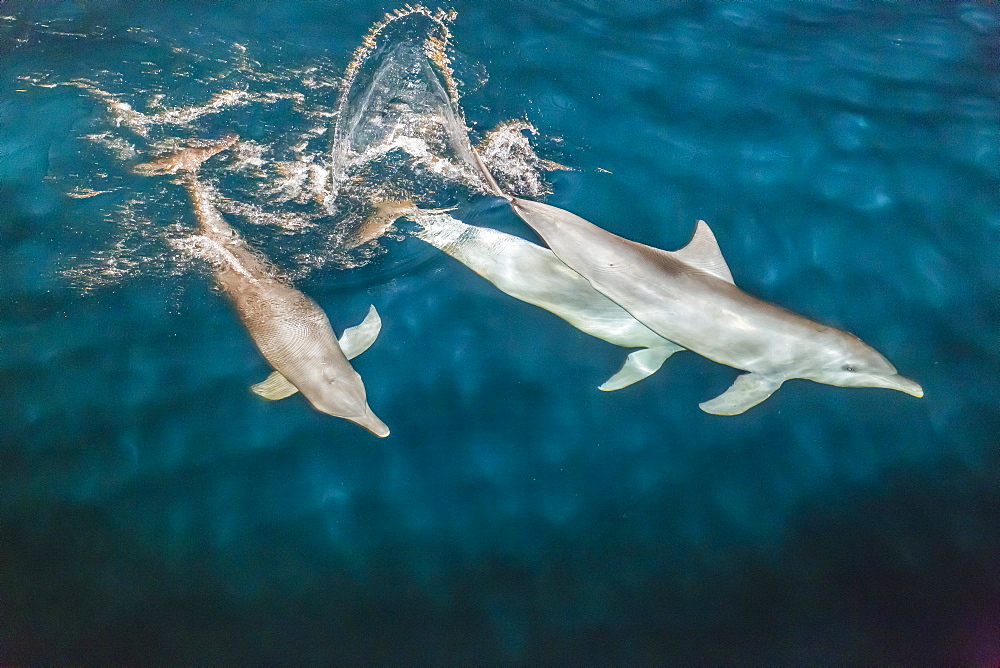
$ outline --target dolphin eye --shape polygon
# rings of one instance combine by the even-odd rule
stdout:
[[[847,364],[849,365],[843,365],[842,370],[849,372],[854,372],[855,370],[854,366]]]

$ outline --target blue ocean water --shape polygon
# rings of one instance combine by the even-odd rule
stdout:
[[[246,389],[271,371],[205,272],[123,265],[120,279],[81,291],[71,269],[106,250],[132,211],[138,223],[123,242],[140,255],[151,226],[191,220],[179,189],[128,174],[122,162],[86,140],[107,122],[107,105],[70,81],[98,81],[137,108],[199,104],[230,85],[263,86],[269,72],[342,72],[370,25],[395,6],[370,2],[8,2],[0,7],[0,660],[13,663],[728,663],[997,663],[1000,658],[1000,358],[1000,250],[1000,9],[988,2],[914,3],[813,0],[742,2],[561,0],[453,3],[455,66],[465,85],[462,105],[475,134],[515,117],[535,125],[538,154],[573,169],[550,172],[550,201],[625,237],[670,250],[686,244],[697,218],[711,223],[738,285],[752,294],[862,337],[923,386],[927,396],[790,381],[762,405],[734,418],[706,415],[696,405],[725,391],[737,372],[689,353],[678,353],[653,377],[611,394],[595,389],[620,367],[626,351],[583,334],[550,314],[508,297],[456,262],[409,239],[390,240],[364,268],[317,267],[297,282],[326,309],[338,333],[376,305],[385,323],[377,343],[353,362],[391,436],[383,441],[294,397],[267,403]],[[179,125],[178,134],[218,136],[231,129],[262,145],[305,130],[305,117],[284,99]],[[464,220],[535,238],[497,199],[470,197]],[[291,262],[309,238],[244,227],[243,232],[278,262]],[[336,104],[334,82],[308,92],[319,107]]]

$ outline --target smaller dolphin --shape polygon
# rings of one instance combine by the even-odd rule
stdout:
[[[670,355],[682,348],[656,334],[619,306],[590,286],[587,280],[566,266],[549,250],[520,238],[494,229],[468,225],[443,212],[420,210],[410,202],[386,202],[378,206],[378,226],[389,225],[399,216],[407,216],[419,226],[416,236],[458,260],[510,296],[550,311],[583,332],[622,347],[643,348],[629,354],[621,370],[598,388],[604,391],[611,391],[623,388],[656,372]]]
[[[148,176],[168,174],[175,174],[181,171],[196,171],[202,163],[217,154],[233,146],[239,139],[238,135],[230,134],[217,141],[212,141],[200,146],[189,147],[178,150],[145,163],[134,166],[132,171],[137,174]]]
[[[351,249],[381,237],[393,228],[396,220],[412,210],[416,210],[414,203],[409,200],[386,200],[376,203],[374,212],[366,218],[358,228],[349,236],[344,245],[344,249]]]
[[[202,162],[238,141],[233,134],[224,140],[208,146],[183,149],[134,169],[138,174],[157,174],[179,172],[192,203],[198,223],[197,234],[189,239],[197,253],[212,262],[216,281],[228,296],[259,350],[275,370],[266,380],[253,386],[253,392],[270,399],[280,399],[300,391],[317,410],[355,422],[380,437],[388,436],[390,430],[369,408],[362,379],[347,360],[364,351],[376,339],[381,323],[373,306],[362,325],[348,329],[338,344],[326,314],[313,300],[277,276],[268,262],[252,249],[223,218],[214,205],[210,189],[200,183],[196,172]]]

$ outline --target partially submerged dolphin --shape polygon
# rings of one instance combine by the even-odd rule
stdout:
[[[746,294],[736,286],[713,233],[704,221],[699,221],[691,242],[679,251],[669,252],[621,238],[561,208],[500,194],[508,199],[516,214],[542,237],[558,258],[661,337],[715,361],[749,372],[738,377],[732,386],[718,398],[699,404],[705,412],[722,415],[736,415],[767,399],[786,379],[801,378],[843,387],[877,387],[899,390],[920,398],[924,392],[918,384],[899,375],[886,358],[852,334],[819,324]]]
[[[355,422],[380,437],[388,436],[390,430],[371,410],[367,403],[364,383],[347,360],[366,350],[379,334],[381,322],[373,306],[363,323],[347,330],[338,344],[325,312],[313,300],[278,277],[263,258],[258,255],[224,219],[213,204],[210,190],[199,181],[196,173],[200,163],[232,145],[238,139],[231,135],[224,140],[208,146],[188,148],[135,168],[136,173],[150,174],[179,172],[194,208],[198,223],[197,234],[191,239],[198,254],[212,261],[216,281],[229,297],[259,350],[275,370],[266,380],[253,386],[252,391],[275,401],[300,391],[317,410]]]
[[[175,174],[181,171],[196,171],[202,163],[218,153],[231,147],[239,140],[238,135],[229,134],[219,140],[208,142],[200,146],[187,147],[172,152],[148,162],[136,165],[132,168],[134,173],[147,176],[169,174]]]
[[[669,356],[682,348],[660,337],[590,285],[586,279],[568,267],[549,250],[520,238],[494,229],[468,225],[441,211],[423,211],[406,202],[387,202],[380,206],[377,215],[381,225],[390,218],[404,215],[420,225],[415,236],[454,257],[507,294],[552,312],[583,332],[620,346],[641,349],[629,354],[621,370],[598,388],[605,391],[623,388],[656,372]]]

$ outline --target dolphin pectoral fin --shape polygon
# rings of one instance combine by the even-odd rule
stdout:
[[[756,373],[747,373],[739,376],[728,390],[714,399],[699,404],[700,408],[707,413],[719,415],[734,415],[739,414],[765,400],[780,387],[785,379],[775,379]]]
[[[684,348],[668,343],[667,345],[637,350],[628,355],[622,368],[597,389],[604,391],[612,391],[620,389],[639,381],[656,372],[673,353]]]
[[[347,359],[352,359],[364,352],[372,345],[379,335],[381,327],[381,319],[373,304],[364,320],[360,324],[346,329],[338,341],[341,348]]]
[[[270,400],[280,400],[298,392],[298,389],[292,384],[278,371],[274,371],[266,380],[251,386],[251,390],[258,395]]]

